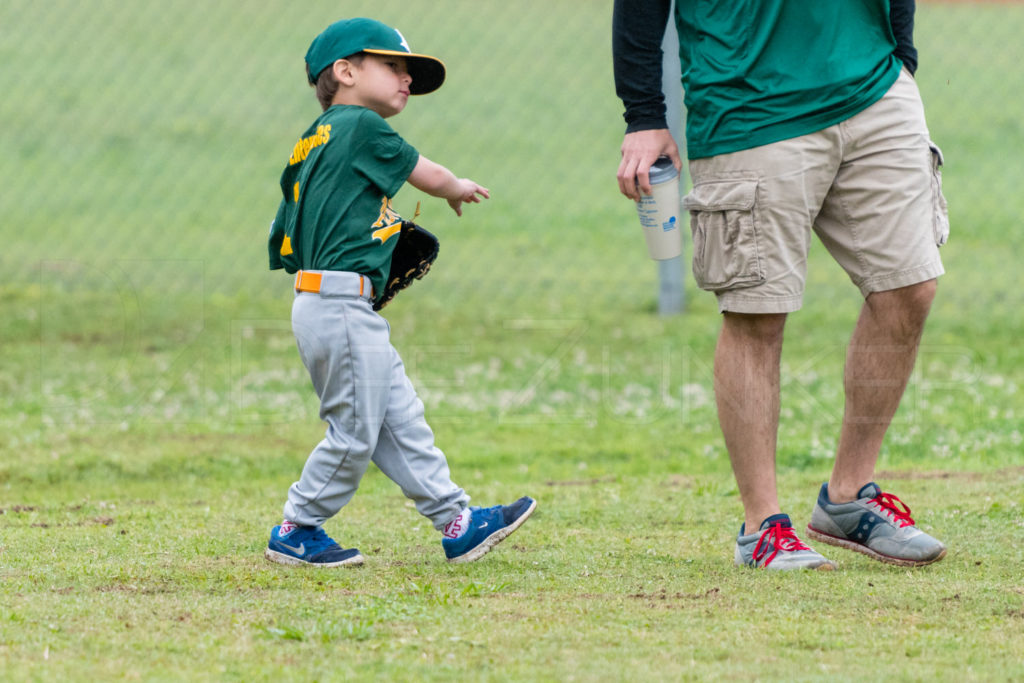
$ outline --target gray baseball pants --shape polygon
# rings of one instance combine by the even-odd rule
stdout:
[[[417,509],[440,530],[467,506],[470,497],[451,480],[448,464],[443,452],[435,446],[433,432],[425,421],[423,404],[407,376],[402,361],[389,339],[390,327],[386,320],[373,311],[370,279],[354,273],[331,271],[305,271],[296,279],[297,289],[292,310],[292,325],[299,351],[320,400],[320,416],[327,424],[325,437],[310,453],[299,480],[290,487],[283,517],[301,526],[318,526],[341,510],[353,496],[371,459],[415,504]],[[313,282],[315,291],[299,291],[299,281]]]

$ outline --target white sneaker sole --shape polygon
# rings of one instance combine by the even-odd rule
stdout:
[[[363,555],[359,554],[338,562],[328,563],[315,563],[309,562],[272,550],[269,547],[265,549],[264,555],[265,559],[278,564],[293,566],[302,565],[314,567],[322,567],[359,566],[364,563]]]
[[[453,564],[471,562],[479,559],[485,555],[495,546],[510,535],[524,523],[532,514],[538,505],[535,499],[530,507],[513,523],[495,532],[489,536],[480,544],[467,553],[453,558],[449,558],[448,562]]]
[[[740,567],[748,567],[754,569],[764,569],[768,571],[833,571],[837,569],[837,563],[824,557],[821,561],[815,564],[808,563],[787,565],[781,564],[770,564],[766,566],[758,566],[750,565],[742,561],[735,561],[733,566]]]
[[[808,525],[807,530],[807,536],[813,540],[860,553],[878,561],[896,566],[913,567],[924,566],[938,561],[944,558],[947,553],[944,547],[937,556],[928,559],[916,560],[891,556],[880,553],[860,543],[832,536],[823,532],[819,531]]]

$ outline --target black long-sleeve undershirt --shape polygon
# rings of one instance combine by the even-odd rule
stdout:
[[[617,94],[624,104],[627,132],[662,128],[666,128],[666,114],[662,82],[662,53],[661,46],[671,7],[671,0],[615,0],[613,13],[612,40],[615,85]]]
[[[616,92],[625,105],[625,118],[628,132],[660,128],[666,128],[665,104],[662,89],[662,42],[671,7],[671,0],[615,0],[613,14],[612,44]],[[913,75],[917,67],[917,51],[913,44],[915,0],[890,0],[890,22],[897,45],[894,53]]]
[[[901,60],[911,74],[915,74],[918,64],[918,54],[913,42],[914,18],[916,6],[914,0],[890,0],[890,22],[897,45],[894,51],[895,56]]]

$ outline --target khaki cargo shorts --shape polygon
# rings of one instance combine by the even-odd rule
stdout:
[[[938,249],[948,238],[949,226],[946,203],[941,190],[941,151],[930,141],[919,91],[912,77],[905,70],[883,98],[865,110],[839,124],[811,134],[734,153],[692,160],[689,166],[695,188],[684,199],[684,208],[690,212],[693,238],[693,271],[699,287],[717,294],[720,310],[744,313],[789,313],[801,308],[812,229],[864,296],[934,279],[944,272]]]

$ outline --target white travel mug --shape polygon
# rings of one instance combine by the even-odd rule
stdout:
[[[649,172],[652,191],[651,195],[641,194],[641,199],[637,204],[638,215],[645,237],[650,257],[656,260],[666,260],[678,257],[682,252],[682,242],[679,222],[680,201],[678,172],[669,157],[660,157],[651,167]]]

